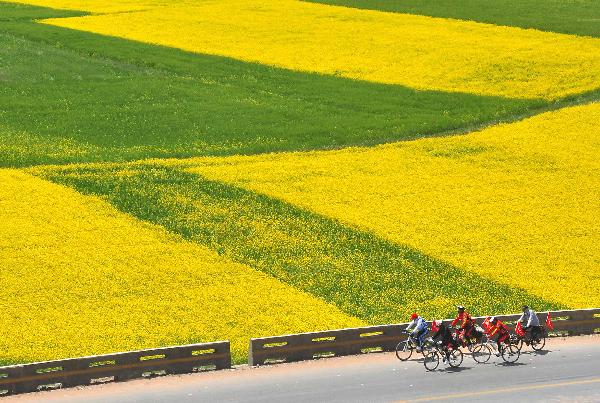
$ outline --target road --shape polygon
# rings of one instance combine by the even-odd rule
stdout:
[[[53,402],[198,402],[388,402],[417,401],[482,401],[490,402],[523,401],[555,401],[600,402],[600,336],[588,336],[566,339],[553,339],[548,342],[545,351],[533,354],[527,347],[516,365],[503,365],[500,358],[493,357],[488,364],[477,364],[467,355],[462,366],[454,371],[442,365],[436,372],[426,372],[420,361],[399,362],[392,353],[336,358],[255,368],[242,368],[226,371],[142,380],[10,397],[2,400],[8,402],[48,401]]]

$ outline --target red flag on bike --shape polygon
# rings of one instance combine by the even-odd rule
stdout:
[[[437,322],[435,319],[432,323],[432,329],[431,327],[432,332],[437,332],[439,331],[439,327],[437,326]]]
[[[546,321],[546,325],[550,330],[554,330],[554,326],[551,320],[550,312],[548,312]]]
[[[515,332],[518,336],[523,337],[525,333],[522,327],[521,322],[518,322],[515,328]]]
[[[487,332],[489,330],[490,326],[490,319],[492,319],[488,316],[484,321],[482,324],[483,329]]]

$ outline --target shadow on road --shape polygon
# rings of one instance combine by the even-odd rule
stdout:
[[[496,366],[503,366],[507,367],[522,366],[527,365],[527,364],[519,362],[512,363],[502,362],[498,362],[500,363],[495,363]]]
[[[546,355],[552,351],[550,350],[541,350],[539,351],[523,351],[522,350],[521,355],[542,355],[542,356]]]
[[[473,368],[471,367],[448,367],[444,369],[443,372],[450,373],[457,373],[462,372],[466,370],[470,370]]]

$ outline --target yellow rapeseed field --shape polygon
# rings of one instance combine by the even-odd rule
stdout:
[[[224,56],[301,71],[314,72],[383,83],[398,84],[422,90],[436,90],[522,98],[554,99],[600,87],[600,39],[497,26],[466,21],[338,7],[288,0],[177,1],[173,2],[151,1],[95,1],[57,0],[45,1],[31,0],[26,3],[66,8],[75,8],[103,14],[81,17],[44,20],[48,24],[168,46],[195,52]],[[129,7],[138,12],[114,13]]]
[[[118,211],[99,198],[84,196],[68,188],[50,183],[16,170],[3,169],[0,174],[0,260],[2,267],[0,273],[2,318],[0,322],[0,362],[17,362],[50,359],[204,341],[231,339],[234,355],[238,361],[246,354],[249,337],[360,325],[361,321],[343,314],[336,308],[244,265],[234,263],[201,246],[184,241],[161,228],[140,222]]]
[[[139,10],[143,10],[167,4],[165,1],[155,0],[14,0],[2,0],[2,2],[17,3],[33,5],[57,9],[68,10],[78,10],[93,13],[105,13],[126,12]]]
[[[397,243],[409,245],[435,257],[509,285],[523,288],[544,299],[571,307],[599,306],[600,302],[600,225],[600,103],[545,113],[516,123],[496,126],[464,136],[425,139],[370,148],[356,148],[337,151],[277,154],[256,156],[198,159],[191,170],[214,180],[224,181],[273,196],[360,228],[368,230]]]

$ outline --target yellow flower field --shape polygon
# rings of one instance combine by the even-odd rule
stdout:
[[[0,1],[0,71],[0,281],[1,287],[0,365],[230,339],[235,363],[244,362],[250,338],[402,321],[414,310],[429,318],[446,316],[463,303],[475,314],[509,313],[526,302],[541,310],[600,306],[600,37],[590,20],[585,23],[589,37],[452,19],[333,6],[297,0],[16,0],[21,4],[78,11],[74,13],[13,5],[13,0]],[[566,11],[578,24],[584,9],[575,5],[539,15],[542,29],[562,29]],[[525,26],[517,9],[501,21]],[[286,150],[276,154],[259,154],[267,150]],[[386,145],[380,143],[425,137]]]
[[[111,13],[126,12],[140,10],[144,10],[155,7],[165,5],[165,1],[155,0],[68,0],[28,0],[20,1],[10,1],[11,3],[18,3],[65,10],[78,10],[93,13]],[[3,0],[5,3],[9,1]]]
[[[157,1],[97,1],[57,0],[45,1],[31,0],[26,3],[65,8],[74,8],[103,14],[81,17],[44,20],[48,24],[178,48],[189,51],[223,56],[296,70],[335,75],[355,79],[402,85],[422,90],[436,90],[521,98],[554,99],[595,89],[600,87],[600,40],[596,39],[455,20],[329,6],[292,0],[177,1],[168,3]],[[142,11],[113,14],[124,9]]]
[[[542,298],[571,307],[599,306],[600,302],[600,226],[600,103],[545,113],[516,123],[496,126],[464,136],[425,139],[370,148],[355,148],[336,151],[278,154],[244,157],[192,159],[190,170],[213,180],[223,181],[284,200],[359,228],[369,230],[391,241],[409,245],[432,256],[506,284],[522,288]]]
[[[116,210],[101,199],[82,195],[70,189],[50,183],[16,170],[0,169],[0,258],[3,268],[0,272],[2,318],[0,329],[0,361],[19,362],[67,357],[204,341],[231,339],[234,356],[238,361],[246,355],[249,337],[360,325],[361,321],[343,314],[336,308],[244,265],[232,262],[201,246],[184,241],[160,227],[142,223]]]

